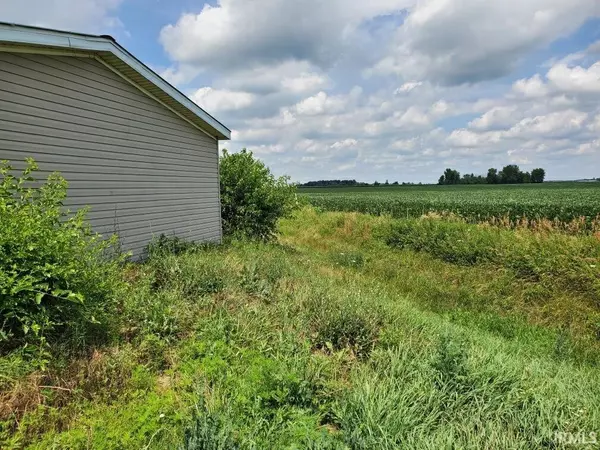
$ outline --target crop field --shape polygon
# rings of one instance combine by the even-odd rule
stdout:
[[[299,191],[314,206],[326,211],[353,211],[377,215],[388,214],[396,218],[417,217],[431,212],[444,213],[453,213],[471,221],[484,221],[494,218],[507,218],[513,221],[526,217],[531,220],[546,219],[567,222],[585,217],[585,221],[589,223],[600,215],[600,183],[556,182],[540,184],[515,185],[400,186],[327,188],[303,188]]]

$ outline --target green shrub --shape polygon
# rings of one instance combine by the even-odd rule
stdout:
[[[240,152],[231,154],[224,150],[220,163],[222,221],[224,233],[262,239],[268,239],[273,235],[278,219],[287,216],[298,204],[295,187],[289,184],[287,177],[275,177],[264,163],[254,158],[252,154],[244,149]]]
[[[13,168],[6,161],[0,164],[0,279],[0,352],[4,353],[19,347],[41,351],[46,348],[46,344],[57,339],[72,339],[72,349],[82,345],[91,339],[100,337],[107,332],[107,318],[113,314],[116,300],[121,287],[120,266],[121,257],[115,257],[109,253],[114,247],[115,239],[102,240],[100,236],[92,232],[85,219],[85,209],[73,214],[64,211],[62,205],[66,196],[67,182],[58,174],[51,174],[45,183],[36,184],[32,175],[39,167],[30,158],[21,175],[13,176]]]

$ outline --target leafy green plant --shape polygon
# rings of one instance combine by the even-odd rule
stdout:
[[[265,164],[253,156],[252,152],[243,149],[240,153],[229,153],[224,149],[220,164],[221,200],[223,231],[227,234],[244,236],[252,238],[267,239],[274,234],[277,221],[281,218],[287,216],[298,205],[295,187],[288,183],[289,177],[282,177],[276,178]]]
[[[80,347],[92,339],[100,337],[107,332],[108,317],[113,313],[121,286],[120,264],[124,257],[113,255],[117,238],[104,240],[91,230],[85,219],[87,211],[81,210],[73,214],[64,211],[63,204],[66,197],[67,181],[57,173],[50,175],[45,183],[36,184],[33,175],[38,169],[36,162],[29,158],[23,173],[15,177],[13,168],[5,161],[0,164],[0,275],[0,353],[21,347],[43,353],[51,341],[61,338],[73,339],[73,347]]]

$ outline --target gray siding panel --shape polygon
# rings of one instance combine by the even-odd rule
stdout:
[[[97,61],[86,58],[0,53],[0,159],[8,159],[20,168],[26,157],[33,157],[41,167],[40,177],[45,177],[53,171],[60,171],[69,182],[69,194],[66,206],[72,210],[90,206],[89,218],[95,230],[106,235],[118,232],[123,249],[138,256],[151,238],[162,233],[203,241],[221,241],[217,142],[145,94]]]
[[[85,104],[80,103],[83,100],[93,106],[103,113],[116,114],[122,111],[120,115],[128,114],[148,118],[153,118],[164,121],[165,125],[177,127],[181,119],[166,109],[161,110],[147,109],[137,103],[118,95],[110,95],[103,91],[85,89],[77,83],[77,76],[72,76],[73,82],[60,81],[42,73],[26,71],[4,61],[0,67],[0,80],[12,83],[15,90],[37,98],[44,98],[63,97],[66,104],[76,105],[85,109]],[[112,76],[124,83],[128,83],[97,62],[103,72],[110,72]],[[133,85],[132,89],[137,90]],[[145,95],[139,91],[141,95]]]

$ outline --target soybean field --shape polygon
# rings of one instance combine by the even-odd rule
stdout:
[[[335,211],[353,211],[378,215],[387,214],[397,218],[408,217],[417,217],[430,213],[452,213],[471,221],[484,221],[503,218],[514,221],[526,218],[530,220],[546,219],[567,222],[575,220],[591,223],[600,215],[600,182],[549,182],[542,184],[503,185],[462,185],[448,186],[426,185],[359,187],[303,188],[298,191],[314,206],[322,210]]]

